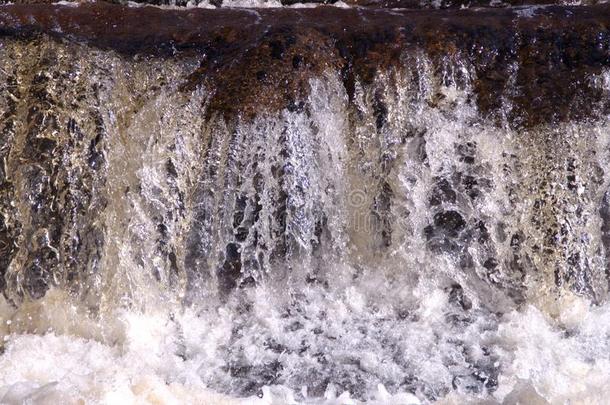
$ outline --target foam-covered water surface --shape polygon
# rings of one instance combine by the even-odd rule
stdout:
[[[447,326],[448,315],[455,311],[445,292],[440,289],[426,294],[412,315],[423,317],[418,321],[407,321],[396,330],[376,329],[377,335],[386,335],[376,343],[374,337],[362,338],[362,319],[367,318],[366,326],[383,324],[383,318],[359,309],[359,320],[345,308],[353,310],[356,291],[351,290],[336,299],[327,322],[305,323],[300,337],[294,330],[282,338],[289,320],[269,309],[268,294],[258,291],[256,324],[235,343],[232,330],[237,320],[226,307],[213,315],[194,314],[190,309],[182,313],[124,314],[119,317],[121,337],[112,344],[78,337],[74,334],[14,334],[5,336],[6,349],[0,360],[0,392],[3,404],[102,403],[145,403],[286,404],[295,403],[340,404],[360,403],[340,386],[326,386],[316,400],[309,385],[314,378],[302,379],[302,389],[292,380],[290,386],[272,384],[262,387],[260,394],[241,399],[219,394],[209,389],[209,382],[223,374],[227,367],[223,355],[231,344],[240,348],[243,361],[266,365],[265,344],[255,341],[269,334],[286,347],[273,351],[279,366],[267,373],[299,376],[304,362],[320,374],[343,370],[348,383],[360,373],[374,379],[378,375],[403,378],[396,363],[399,352],[412,366],[408,384],[426,386],[418,390],[392,389],[378,383],[351,387],[354,392],[375,404],[403,404],[432,403],[455,404],[485,401],[492,403],[603,403],[608,393],[608,307],[590,308],[587,303],[576,298],[566,303],[563,319],[552,319],[533,306],[507,313],[498,319],[481,317],[464,331],[456,333],[456,326]],[[320,354],[311,357],[293,349],[304,335],[312,335],[307,344],[315,340],[316,332],[307,330],[315,323],[336,334],[336,340],[318,338]],[[238,370],[223,377],[226,392],[241,384]],[[325,301],[316,304],[330,311]],[[494,387],[493,394],[485,394],[490,385]],[[457,386],[451,393],[444,385]],[[350,376],[346,363],[353,368]]]

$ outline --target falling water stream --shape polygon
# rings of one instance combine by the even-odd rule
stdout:
[[[0,40],[0,267],[0,404],[164,403],[233,404],[487,404],[604,404],[610,394],[610,308],[608,301],[610,254],[610,120],[605,116],[529,126],[511,125],[511,96],[523,90],[509,80],[494,116],[477,108],[474,89],[477,72],[467,58],[448,57],[440,68],[424,51],[404,53],[402,67],[380,71],[371,82],[355,81],[352,95],[345,89],[340,72],[329,69],[308,80],[309,89],[298,107],[227,119],[209,108],[213,88],[203,83],[185,91],[182,80],[199,65],[197,58],[165,59],[129,58],[80,43],[54,41],[42,36],[27,43],[6,37]],[[610,73],[587,78],[609,98]]]

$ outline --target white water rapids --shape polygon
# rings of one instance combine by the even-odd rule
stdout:
[[[69,87],[47,87],[48,96],[63,99],[48,114],[65,123],[75,107],[82,112],[77,124],[86,127],[93,109],[103,124],[103,181],[92,181],[94,193],[104,198],[90,221],[104,231],[103,248],[75,293],[61,274],[43,298],[36,300],[18,294],[24,284],[18,264],[28,253],[20,250],[6,276],[13,305],[0,297],[0,404],[324,404],[328,405],[369,404],[605,404],[610,393],[610,333],[604,205],[610,182],[610,134],[607,120],[516,130],[481,116],[472,100],[472,69],[452,60],[444,71],[435,73],[424,55],[409,56],[404,72],[388,72],[369,87],[357,86],[351,103],[335,73],[311,81],[311,92],[302,109],[263,114],[254,120],[228,124],[218,117],[205,118],[206,88],[185,95],[176,90],[188,66],[158,66],[53,43],[30,52],[59,55],[55,69],[65,71]],[[67,151],[62,159],[68,179],[87,171],[78,162],[90,144],[86,140]],[[10,66],[11,44],[2,48],[3,71],[18,76],[22,86],[33,80],[24,66]],[[8,105],[12,94],[4,88],[0,106]],[[32,213],[28,207],[15,204],[23,219]],[[598,77],[599,85],[608,88],[609,77]]]
[[[228,311],[219,311],[219,316],[203,318],[189,310],[169,321],[166,312],[146,314],[123,313],[117,321],[119,331],[110,331],[123,335],[112,345],[77,336],[89,336],[94,327],[81,323],[79,327],[57,333],[8,335],[9,345],[1,360],[0,374],[2,402],[8,404],[150,403],[157,404],[289,404],[300,403],[344,405],[361,403],[335,387],[328,388],[321,399],[306,399],[307,389],[293,391],[283,386],[264,387],[262,395],[239,399],[215,393],[204,382],[224,360],[218,357],[218,347],[231,341],[232,317]],[[565,315],[559,320],[551,319],[533,306],[504,315],[494,331],[468,331],[469,344],[487,346],[497,354],[494,366],[501,369],[498,389],[489,397],[454,391],[434,403],[443,404],[485,403],[528,404],[562,403],[581,404],[603,404],[608,395],[609,368],[608,343],[610,312],[606,307],[590,309],[585,302],[576,299],[566,304]],[[451,330],[442,342],[434,335],[446,328],[444,320],[447,303],[442,290],[421,297],[419,311],[427,319],[399,329],[419,378],[428,380],[431,384],[451,381],[449,368],[443,365],[442,357],[452,356],[458,365],[463,355],[450,343]],[[371,373],[390,372],[382,345],[371,345],[366,351],[355,349],[362,343],[349,324],[355,316],[352,312],[354,289],[333,300],[338,310],[332,320],[338,333],[342,332],[343,350],[334,348],[330,362],[342,362],[356,356]],[[281,335],[280,318],[271,310],[262,290],[257,305],[259,328]],[[368,393],[371,404],[415,404],[421,401],[409,393],[389,393],[382,386]],[[65,301],[53,296],[44,303],[49,310],[29,325],[66,324],[66,319],[58,319],[50,312],[64,309]],[[255,344],[244,348],[253,361],[265,355]],[[186,362],[176,353],[179,349],[190,356]],[[285,354],[285,362],[290,362],[290,354]]]

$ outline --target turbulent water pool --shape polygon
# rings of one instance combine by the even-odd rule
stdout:
[[[175,10],[90,3],[81,5],[0,5],[0,404],[392,404],[605,404],[610,393],[610,31],[610,6],[602,5],[452,11],[338,8],[243,10]]]
[[[306,292],[308,305],[299,317],[287,317],[279,311],[295,307],[285,304],[276,289],[261,288],[252,294],[252,311],[247,316],[229,305],[205,312],[188,310],[170,315],[161,305],[144,313],[123,312],[113,316],[112,325],[98,326],[78,317],[76,305],[66,310],[66,298],[52,293],[36,310],[37,318],[13,317],[13,322],[39,330],[7,336],[7,348],[1,359],[0,380],[3,403],[94,403],[305,404],[360,404],[355,398],[366,398],[371,404],[468,403],[544,404],[549,403],[604,404],[608,394],[608,340],[610,313],[607,307],[589,308],[588,303],[575,299],[563,302],[561,319],[553,319],[533,305],[498,316],[478,314],[476,308],[472,310],[475,320],[458,325],[452,320],[457,312],[444,290],[416,286],[412,294],[418,299],[412,315],[422,319],[406,321],[394,315],[391,303],[370,299],[371,288],[360,286],[346,289],[325,297],[319,292]],[[243,388],[255,384],[259,393],[239,400],[230,394]],[[324,322],[314,318],[321,311],[333,311]],[[379,305],[386,314],[368,309],[364,305]],[[302,320],[303,329],[295,330],[296,319]],[[43,332],[52,324],[54,332]],[[259,369],[249,374],[248,367]],[[240,325],[241,329],[237,338],[235,331]]]

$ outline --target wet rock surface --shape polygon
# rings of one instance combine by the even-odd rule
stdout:
[[[368,9],[341,9],[323,6],[310,9],[270,9],[166,10],[150,7],[132,8],[104,3],[87,3],[77,7],[39,4],[3,6],[0,12],[0,31],[1,35],[27,39],[44,33],[56,39],[76,40],[131,56],[172,58],[196,54],[200,59],[200,67],[184,80],[183,89],[188,90],[203,82],[215,89],[211,110],[231,116],[241,113],[251,117],[263,107],[270,111],[286,108],[298,109],[298,102],[307,92],[307,80],[325,70],[341,70],[347,92],[352,95],[354,81],[372,82],[378,72],[403,66],[403,54],[420,50],[428,53],[439,70],[449,58],[459,59],[475,68],[474,101],[483,114],[500,119],[500,109],[514,126],[523,127],[589,117],[607,109],[607,101],[591,79],[610,63],[607,26],[610,21],[610,5],[597,5],[584,7],[551,5],[545,7],[431,11]]]
[[[5,57],[24,60],[4,73],[0,187],[3,217],[0,223],[1,289],[19,290],[17,296],[41,297],[50,285],[76,285],[98,276],[106,241],[103,226],[91,212],[105,209],[109,195],[96,192],[107,187],[108,126],[129,129],[143,106],[165,91],[188,100],[203,87],[209,91],[197,107],[208,124],[224,119],[227,132],[243,121],[259,128],[258,118],[280,113],[312,115],[311,80],[337,73],[349,107],[349,129],[358,137],[368,113],[375,118],[370,129],[383,141],[367,146],[378,152],[349,151],[376,164],[377,169],[359,168],[355,175],[367,177],[373,186],[363,191],[362,203],[369,209],[364,225],[372,244],[384,252],[391,251],[401,239],[395,200],[403,198],[394,178],[404,145],[412,145],[414,158],[425,168],[432,150],[426,128],[404,126],[393,111],[398,95],[379,84],[382,79],[399,89],[415,89],[415,100],[451,116],[456,109],[471,105],[488,124],[529,131],[544,126],[602,117],[609,108],[601,74],[610,63],[607,25],[610,20],[610,5],[429,11],[369,9],[267,9],[169,10],[150,7],[135,8],[103,3],[79,5],[16,4],[0,7],[0,39],[11,45]],[[210,138],[203,148],[209,185],[195,187],[192,194],[179,185],[183,174],[177,144],[169,145],[161,169],[165,184],[144,189],[140,181],[126,181],[120,198],[158,192],[169,209],[152,208],[156,204],[143,202],[144,210],[153,209],[154,237],[152,273],[157,280],[178,278],[187,272],[190,286],[202,281],[186,268],[216,276],[224,293],[255,283],[258,272],[309,249],[319,255],[329,232],[329,214],[312,204],[313,218],[299,217],[312,191],[310,182],[291,187],[289,182],[307,182],[300,175],[301,156],[314,148],[306,139],[277,135],[278,151],[266,152],[267,143],[234,133],[227,147]],[[480,160],[477,141],[465,138],[452,145],[453,165],[433,174],[426,200],[431,213],[422,230],[416,232],[434,254],[451,254],[464,269],[505,290],[515,302],[522,302],[524,276],[538,267],[530,257],[541,256],[545,266],[554,268],[554,282],[594,297],[591,265],[581,252],[565,250],[579,239],[564,222],[571,215],[560,205],[581,195],[584,186],[577,173],[589,167],[573,155],[562,165],[552,164],[553,150],[569,150],[571,141],[554,142],[553,136],[522,142],[547,159],[523,161],[505,153],[506,169],[519,171],[522,164],[541,175],[527,192],[537,196],[530,217],[544,243],[531,242],[516,228],[510,233],[473,210],[499,185],[490,172],[491,163]],[[145,78],[117,119],[105,110],[99,94],[110,91],[117,83],[104,88],[88,81],[82,70],[97,71],[75,58],[83,52],[105,52],[130,64],[175,64],[181,66],[179,76],[134,70],[126,80],[134,86],[139,74]],[[240,143],[262,142],[248,159],[268,159],[271,169],[235,160],[230,177],[217,159]],[[226,216],[232,230],[214,256],[221,264],[210,264],[211,239],[202,232],[214,233],[215,215]],[[212,212],[210,204],[217,199],[212,189],[228,175],[237,187],[253,187],[231,197]],[[263,204],[273,204],[272,231],[273,247],[259,240],[266,234],[259,229]],[[469,94],[462,102],[443,89],[418,100],[422,86],[439,89],[450,85]],[[175,227],[191,214],[191,232],[183,242],[170,239]],[[556,176],[568,194],[561,199],[545,178]],[[265,198],[265,179],[273,179],[279,189]],[[598,166],[592,190],[602,185],[603,170]],[[306,232],[304,239],[290,235],[293,229]],[[429,74],[441,77],[436,84],[426,83]],[[95,73],[105,78],[112,64]],[[587,215],[576,211],[577,220],[586,223]],[[189,212],[188,198],[198,201]],[[251,179],[236,174],[248,169]],[[295,215],[295,224],[286,224],[286,218]],[[147,267],[146,260],[140,257],[136,265]],[[179,243],[186,243],[187,251],[180,253]],[[510,255],[499,252],[510,244]],[[226,163],[240,155],[228,155]],[[511,204],[520,203],[513,194]]]
[[[569,1],[545,0],[428,0],[341,0],[343,6],[374,8],[434,9],[491,8],[502,8],[520,6],[547,5],[575,5]],[[275,2],[267,0],[251,3],[240,3],[233,0],[135,0],[130,3],[146,5],[178,7],[190,7],[195,6],[212,8],[249,7],[271,7],[301,5],[321,5],[338,4],[339,0],[279,0]],[[0,4],[33,4],[56,3],[61,0],[21,0],[13,1],[1,0]],[[603,4],[605,1],[593,0],[581,2],[577,5],[588,5]],[[101,0],[109,3],[125,5],[130,4],[125,0]],[[80,3],[75,0],[75,4]]]

